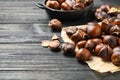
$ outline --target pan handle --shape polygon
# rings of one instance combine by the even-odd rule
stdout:
[[[36,3],[36,6],[42,9],[48,9],[41,3]]]

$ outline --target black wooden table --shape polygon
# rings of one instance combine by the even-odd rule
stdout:
[[[63,56],[62,52],[52,52],[50,49],[41,47],[41,46],[40,42],[45,39],[51,39],[51,38],[53,34],[58,34],[56,35],[60,36],[60,31],[56,32],[51,30],[47,25],[50,18],[49,18],[44,10],[42,10],[35,6],[35,3],[39,2],[43,2],[45,0],[0,0],[0,80],[51,80],[120,80],[120,72],[112,73],[114,74],[107,73],[101,74],[97,72],[90,70],[90,69],[87,65],[87,64],[77,62],[76,58]],[[100,5],[106,3],[113,5],[120,5],[120,1],[118,0],[94,0],[95,2],[95,7]],[[83,21],[85,20],[78,20],[80,21],[68,22],[63,22],[63,27],[71,25],[76,25],[86,23],[88,23]],[[91,19],[86,20],[90,22]]]

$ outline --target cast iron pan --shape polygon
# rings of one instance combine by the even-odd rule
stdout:
[[[75,20],[83,18],[91,12],[93,6],[93,2],[84,9],[80,10],[72,10],[68,11],[64,10],[57,10],[50,8],[46,7],[46,5],[45,4],[47,0],[43,3],[37,3],[36,6],[42,9],[46,10],[46,11],[50,17],[51,18],[56,18],[62,20]]]

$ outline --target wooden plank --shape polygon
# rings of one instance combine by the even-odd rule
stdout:
[[[85,71],[84,73],[80,71],[72,72],[74,71],[67,71],[69,72],[65,71],[31,71],[33,72],[29,71],[11,71],[5,72],[7,71],[2,71],[0,74],[1,79],[9,80],[7,79],[12,80],[19,80],[17,79],[22,80],[74,80],[72,79],[77,80],[79,79],[82,80],[84,79],[85,80],[95,79],[93,80],[98,80],[101,78],[93,76],[94,74],[93,73],[89,71]],[[118,74],[116,77],[118,77],[119,80]]]
[[[49,28],[47,24],[48,24],[48,21],[44,22],[46,23],[38,24],[0,24],[0,43],[14,43],[18,42],[16,43],[23,42],[21,43],[30,42],[34,43],[32,42],[37,42],[39,43],[43,40],[48,39],[46,40],[51,40],[51,38],[54,34],[58,34],[56,35],[60,36],[60,32],[59,34],[60,30],[59,32],[55,32],[50,29],[52,28]]]
[[[83,70],[88,71],[89,69],[87,65],[82,63],[78,63],[76,59],[73,57],[74,58],[68,57],[63,56],[62,52],[56,53],[51,52],[50,50],[46,48],[43,48],[39,45],[41,44],[35,43],[37,44],[33,44],[29,43],[31,44],[1,44],[0,47],[0,70],[33,70],[48,71],[50,70],[57,71],[55,70],[59,71],[57,70],[64,71],[71,71],[71,70],[75,71],[79,70],[79,71]]]
[[[47,12],[42,11],[44,12],[38,13],[0,13],[0,23],[3,23],[1,24],[6,23],[6,24],[9,23],[39,23],[43,22],[43,23],[49,19],[46,13]]]
[[[41,10],[35,6],[31,7],[2,7],[0,8],[0,12],[1,14],[5,13],[3,14],[10,13],[28,13],[29,14],[30,13],[39,14],[43,12],[45,12],[45,10]]]
[[[0,0],[0,2],[38,2],[43,1],[45,0]]]

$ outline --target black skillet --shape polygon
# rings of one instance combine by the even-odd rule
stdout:
[[[50,17],[51,18],[56,18],[62,20],[75,20],[80,19],[86,16],[87,14],[88,16],[90,11],[91,12],[93,6],[93,2],[90,4],[84,9],[80,10],[72,10],[68,11],[64,10],[57,10],[50,8],[46,7],[45,3],[46,3],[47,0],[44,1],[46,2],[42,3],[37,3],[36,6],[42,9],[46,10],[46,11]]]

